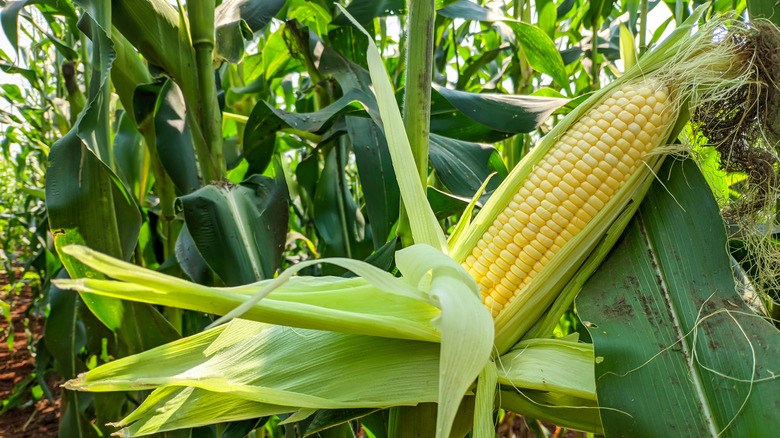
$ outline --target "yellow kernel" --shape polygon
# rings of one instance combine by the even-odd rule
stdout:
[[[560,164],[556,164],[553,168],[551,172],[560,178],[564,178],[562,177],[565,176],[567,172],[562,168]]]
[[[483,251],[483,256],[490,264],[494,263],[497,256],[497,252],[495,246],[491,243],[488,248],[487,250]],[[493,248],[490,247],[493,246]]]
[[[591,199],[590,197],[588,204],[592,206],[595,210],[600,211],[605,205],[605,204],[602,200],[595,196],[594,195]]]
[[[589,156],[598,161],[602,161],[606,149],[608,148],[606,144],[601,139],[597,144],[590,148],[588,152]]]
[[[628,125],[620,119],[617,119],[612,122],[612,126],[618,130],[621,134],[624,132]]]
[[[500,256],[489,270],[493,272],[500,276],[504,275],[511,265],[512,264],[505,261]]]
[[[549,181],[545,180],[540,183],[539,188],[545,193],[547,193],[551,191],[553,187],[553,186]]]
[[[555,174],[551,172],[547,175],[547,181],[548,181],[553,185],[558,185],[561,180],[561,177],[560,177]]]
[[[530,243],[530,246],[526,247],[526,249],[532,248],[539,252],[539,256],[535,258],[538,260],[545,252],[546,252],[548,247],[544,245],[544,243],[540,240],[535,240]]]
[[[623,130],[622,137],[624,139],[630,143],[634,143],[634,142],[636,138],[636,134],[627,128]]]
[[[595,194],[593,199],[595,198],[606,204],[610,200],[610,196],[605,193],[601,190],[598,190]]]
[[[621,133],[618,129],[613,126],[606,131],[606,135],[607,135],[614,141],[615,141],[620,138],[621,138],[622,134]]]
[[[628,175],[627,175],[620,171],[618,167],[614,167],[610,172],[610,177],[612,178],[620,184],[622,184],[622,181],[627,178]]]
[[[580,210],[577,214],[573,223],[577,224],[578,229],[582,229],[592,220],[592,216],[584,210]]]
[[[545,223],[551,218],[552,214],[550,211],[540,206],[541,207],[537,208],[536,213]]]
[[[646,105],[640,108],[640,114],[646,118],[647,121],[654,113],[652,105]]]
[[[554,240],[558,233],[551,229],[550,226],[553,222],[548,220],[548,224],[541,228],[539,234],[549,239]]]
[[[640,108],[640,107],[632,103],[628,103],[625,107],[625,110],[630,113],[632,117],[637,114],[639,114]]]
[[[553,226],[550,224],[554,224],[559,227],[564,228],[568,225],[569,221],[569,220],[564,217],[560,212],[560,209],[559,212],[554,213],[551,219],[553,221],[548,223],[549,226]],[[556,232],[560,233],[560,230]]]
[[[493,269],[489,269],[489,270],[486,275],[486,279],[487,277],[492,283],[494,285],[499,283],[503,274],[502,272],[501,275],[496,275]],[[490,267],[493,268],[493,266]]]
[[[491,313],[494,318],[499,314],[501,309],[503,306],[496,303],[490,296],[486,296],[482,299],[484,304],[491,312]]]
[[[570,184],[564,181],[562,181],[558,184],[558,188],[559,188],[564,191],[567,195],[571,193],[573,193],[574,189]]]
[[[620,112],[618,116],[619,120],[620,120],[626,124],[628,124],[632,122],[634,118],[633,116],[634,115],[629,112],[625,110],[624,110]]]
[[[502,284],[497,284],[494,289],[498,294],[498,295],[506,300],[508,300],[513,294],[514,293]],[[496,299],[495,295],[491,295],[495,297]],[[499,298],[497,301],[500,300]]]
[[[521,279],[525,278],[530,271],[531,267],[523,262],[519,257],[515,262],[515,263],[511,268],[510,266],[510,271],[515,275]]]
[[[629,102],[629,100],[624,97],[616,97],[616,105],[621,107],[625,107]]]
[[[511,216],[507,222],[508,225],[516,232],[520,231],[523,227],[522,223],[514,216]]]
[[[646,125],[648,120],[645,116],[640,113],[635,115],[635,119],[634,123],[638,124],[640,126],[644,126]]]
[[[527,266],[531,267],[535,264],[536,260],[536,259],[528,254],[528,249],[532,247],[526,246],[522,252],[518,255],[518,261]],[[532,249],[531,249],[531,251],[536,251]]]
[[[550,156],[557,161],[559,161],[563,160],[565,156],[564,152],[557,148],[555,148],[547,155]]]
[[[598,160],[589,154],[585,154],[582,158],[582,162],[583,162],[591,168],[596,167],[598,164]]]
[[[571,171],[571,175],[573,176],[576,181],[580,182],[585,180],[587,176],[587,174],[575,168]],[[579,184],[580,183],[576,184],[579,185]]]
[[[520,232],[522,236],[528,240],[529,241],[533,240],[536,236],[536,232],[532,231],[530,228],[526,227]]]
[[[550,247],[553,244],[554,240],[540,233],[537,237],[539,244],[543,246],[545,249]]]
[[[517,287],[522,284],[522,277],[518,277],[512,270],[510,266],[510,270],[505,273],[505,278],[501,281],[505,280],[509,282]]]
[[[578,209],[578,208],[573,202],[572,203],[571,198],[564,201],[561,204],[561,208],[562,206],[564,211],[565,210],[573,215],[574,214],[575,214]],[[571,220],[571,216],[566,215],[560,208],[559,211],[565,217],[569,220]]]
[[[579,188],[576,188],[574,193],[573,196],[577,196],[578,197],[584,201],[588,199],[589,199],[590,195],[581,187],[577,187]]]
[[[478,273],[479,275],[483,276],[487,274],[488,270],[480,261],[476,261],[472,266],[472,269]]]
[[[567,173],[571,171],[574,167],[573,161],[565,160],[560,162],[560,166],[563,168],[565,173]]]
[[[530,222],[538,227],[544,226],[545,222],[537,213],[533,213],[530,217]]]
[[[575,193],[574,193],[569,197],[568,201],[569,201],[576,206],[578,210],[585,203],[585,199],[577,195],[577,192],[575,188]]]
[[[614,167],[619,161],[617,157],[611,153],[606,153],[603,162],[605,163],[610,167]],[[603,168],[605,167],[600,166],[602,169],[607,170]]]
[[[497,262],[501,261],[508,264],[505,268],[501,268],[505,271],[509,270],[509,265],[513,264],[516,257],[507,249],[503,249],[499,255]]]
[[[528,257],[527,261],[526,259],[522,260],[527,263],[532,265],[536,263],[536,261],[540,258],[542,254],[536,249],[532,246],[534,245],[529,245],[524,248],[523,253],[525,253]],[[528,263],[528,262],[532,262],[533,263]]]
[[[632,147],[632,143],[621,137],[617,140],[612,148],[610,148],[610,151],[615,148],[623,152],[626,152],[631,149],[635,149]]]
[[[616,168],[616,169],[624,175],[624,181],[629,176],[631,172],[631,168],[627,165],[621,160],[621,161],[617,163]]]
[[[562,179],[563,182],[573,187],[578,186],[579,182],[571,173],[567,173]]]
[[[605,184],[610,188],[616,191],[620,188],[620,183],[612,177],[610,176],[605,180]]]
[[[611,112],[611,108],[608,108],[603,112],[602,119],[610,123],[613,123],[616,117],[616,115],[612,110]]]
[[[653,139],[651,135],[646,131],[643,131],[638,134],[637,135],[637,140],[643,144],[644,145],[650,145],[653,143]]]
[[[589,131],[589,133],[597,139],[600,137],[604,134],[604,130],[599,127],[598,123],[594,122],[594,124],[590,126]],[[586,139],[586,136],[584,136],[583,139]]]
[[[596,187],[591,184],[587,181],[583,181],[580,186],[580,189],[584,190],[586,193],[588,197],[594,195],[597,190]]]
[[[566,191],[559,187],[555,187],[554,189],[553,187],[552,193],[558,200],[562,202],[564,200],[568,197],[568,195]]]
[[[592,167],[591,167],[586,163],[582,161],[578,161],[575,165],[575,168],[585,174],[587,174],[591,172],[592,171]]]
[[[585,213],[594,218],[599,211],[600,210],[597,210],[591,203],[587,203],[583,205],[582,210]]]
[[[592,174],[596,177],[601,181],[604,181],[607,177],[608,175],[609,174],[599,167],[593,169]]]
[[[517,210],[515,211],[514,216],[517,220],[519,223],[524,224],[528,222],[529,216],[531,210],[529,206],[525,205],[523,210]]]
[[[605,156],[605,160],[599,163],[598,169],[602,169],[605,173],[609,174],[613,167],[610,163],[609,165],[609,160],[608,156]]]
[[[512,257],[511,261],[513,262],[520,251],[521,250],[519,246],[513,242],[508,244],[506,249],[504,250],[510,253]]]
[[[535,195],[530,197],[526,200],[526,205],[530,208],[531,212],[529,212],[529,214],[539,206],[539,200],[535,192]],[[538,190],[540,189],[535,189]]]
[[[604,120],[603,115],[596,121],[596,125],[602,132],[602,133],[609,129],[611,125],[608,120]]]

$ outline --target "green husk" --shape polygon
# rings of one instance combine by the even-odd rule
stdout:
[[[85,247],[69,246],[64,251],[91,267],[119,281],[94,279],[54,280],[58,286],[86,293],[218,314],[228,314],[238,307],[242,310],[238,316],[258,321],[295,327],[377,336],[438,342],[441,336],[440,331],[432,325],[431,320],[440,314],[440,310],[428,302],[427,295],[388,273],[365,263],[343,259],[330,261],[353,269],[362,276],[355,278],[325,277],[292,277],[292,273],[308,265],[300,263],[277,278],[234,288],[212,288],[145,269],[96,252]],[[311,263],[327,263],[329,260],[317,260]]]
[[[666,153],[680,150],[662,147],[668,142],[672,142],[689,115],[685,109],[689,101],[720,88],[727,94],[731,87],[743,80],[747,66],[734,64],[730,57],[738,50],[729,38],[720,43],[712,36],[723,26],[723,21],[716,20],[701,26],[692,37],[691,31],[706,10],[706,5],[699,8],[654,51],[648,54],[629,71],[617,80],[595,93],[553,128],[515,168],[491,197],[465,232],[451,242],[451,257],[462,263],[499,214],[517,192],[536,165],[568,129],[588,111],[618,88],[632,82],[653,79],[669,87],[672,104],[670,122],[661,136],[655,152],[645,159],[645,165],[640,167],[587,226],[564,246],[518,296],[513,299],[495,319],[497,350],[501,353],[506,352],[534,326],[555,301],[569,282],[580,270],[607,231],[619,235],[622,230],[612,226],[628,206],[638,204],[649,186]],[[577,282],[583,281],[591,272],[583,272]],[[593,264],[587,264],[585,268],[592,272]],[[609,249],[602,245],[604,255]]]

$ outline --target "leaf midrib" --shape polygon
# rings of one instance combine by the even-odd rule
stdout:
[[[714,415],[704,388],[704,384],[689,347],[685,340],[687,336],[686,330],[682,326],[682,320],[676,305],[667,287],[668,282],[664,270],[660,268],[661,264],[656,251],[656,246],[648,234],[642,214],[636,216],[638,223],[638,227],[645,245],[648,249],[648,255],[650,259],[652,268],[657,280],[659,290],[671,317],[675,338],[680,345],[682,354],[693,384],[695,395],[699,399],[704,421],[711,437],[716,438],[720,435],[714,421]]]

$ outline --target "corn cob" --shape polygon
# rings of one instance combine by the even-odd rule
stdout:
[[[581,231],[603,208],[642,163],[645,156],[657,143],[669,124],[673,122],[670,109],[672,104],[667,87],[655,80],[644,80],[624,85],[591,109],[567,130],[534,168],[507,206],[497,217],[475,246],[462,265],[478,282],[484,303],[495,318],[545,266],[565,244]]]

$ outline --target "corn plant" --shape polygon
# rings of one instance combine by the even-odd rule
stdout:
[[[721,142],[706,128],[742,112],[712,111],[712,103],[752,96],[757,108],[774,108],[773,65],[755,61],[776,38],[771,25],[746,25],[709,16],[729,6],[674,4],[675,31],[664,41],[647,27],[648,2],[568,4],[515,2],[498,12],[471,2],[372,2],[355,0],[344,7],[317,1],[241,1],[176,3],[149,0],[60,2],[40,7],[57,40],[68,40],[71,70],[62,69],[69,112],[47,158],[46,205],[54,245],[64,268],[49,293],[51,312],[44,338],[66,383],[62,433],[87,437],[121,428],[123,436],[269,433],[350,435],[354,424],[377,436],[493,436],[495,411],[502,409],[577,430],[614,435],[653,435],[658,415],[674,417],[667,435],[683,423],[690,434],[753,436],[772,433],[767,408],[778,401],[773,363],[779,341],[775,329],[740,303],[726,250],[726,237],[711,190],[725,174],[702,163],[709,184],[690,161],[675,164],[668,154],[703,154],[701,146],[670,146],[679,138],[715,143],[724,162],[734,142]],[[772,198],[759,188],[769,180],[733,174],[744,170],[738,161],[730,171],[732,197],[760,206],[741,215],[765,224]],[[773,118],[762,113],[735,128],[770,134],[749,137],[750,163],[774,153]],[[692,252],[665,233],[677,227],[691,236],[716,236]],[[398,34],[387,33],[388,13],[406,14]],[[11,21],[26,3],[5,6],[3,28]],[[758,286],[767,278],[745,263],[747,276]],[[685,380],[678,388],[658,387],[658,378]],[[727,396],[716,389],[727,385],[735,389]],[[95,393],[90,408],[83,392]]]

